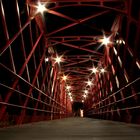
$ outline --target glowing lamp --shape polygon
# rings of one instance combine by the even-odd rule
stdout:
[[[54,58],[55,59],[55,63],[60,63],[62,61],[61,57],[56,56],[58,57]]]
[[[110,38],[108,36],[108,38],[104,36],[104,38],[102,40],[102,44],[107,46],[110,42]]]
[[[97,68],[94,67],[90,70],[92,70],[92,73],[94,73],[98,72]]]
[[[67,76],[65,75],[61,78],[65,81],[67,80]]]
[[[39,13],[43,14],[43,12],[47,10],[45,6],[45,4],[41,4],[40,1],[37,6],[37,13]]]

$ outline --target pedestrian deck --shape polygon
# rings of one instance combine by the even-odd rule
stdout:
[[[140,125],[128,124],[117,122],[102,120],[86,118],[80,118],[76,117],[74,118],[70,118],[58,120],[49,121],[30,124],[26,124],[19,127],[12,127],[8,128],[0,129],[0,139],[3,140],[140,140]]]

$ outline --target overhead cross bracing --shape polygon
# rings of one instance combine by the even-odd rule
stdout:
[[[40,4],[44,5],[46,9],[41,17],[37,18],[43,18],[43,22],[41,28],[45,27],[46,35],[46,39],[48,40],[49,44],[52,48],[56,50],[58,56],[62,56],[63,61],[60,65],[61,73],[60,75],[68,75],[69,80],[67,80],[67,83],[72,84],[72,91],[74,91],[73,96],[74,96],[74,100],[81,101],[83,97],[83,92],[86,87],[86,82],[89,79],[93,81],[94,77],[91,71],[92,67],[97,67],[98,65],[104,65],[103,59],[106,49],[102,43],[103,36],[107,36],[111,38],[117,33],[121,19],[120,14],[126,14],[125,3],[119,0],[113,1],[106,0],[104,1],[99,1],[95,0],[89,1],[84,1],[86,0],[80,1],[76,0],[72,1],[50,1],[40,0]],[[31,0],[29,4],[34,9],[35,2]],[[86,81],[85,82],[81,82],[81,80]],[[79,83],[78,85],[74,83]],[[73,82],[73,78],[75,79]],[[105,67],[101,66],[99,67]]]
[[[79,0],[39,0],[41,1],[33,0],[0,0],[0,58],[0,116],[1,126],[5,126],[29,122],[53,119],[67,117],[72,115],[72,104],[76,102],[82,102],[85,108],[84,111],[85,116],[92,117],[132,122],[139,123],[139,82],[140,78],[139,31],[139,0]]]

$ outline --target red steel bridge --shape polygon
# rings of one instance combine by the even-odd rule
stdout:
[[[0,127],[26,126],[25,124],[29,124],[42,121],[48,125],[52,122],[54,128],[59,121],[68,123],[65,118],[76,117],[71,120],[74,125],[79,122],[83,128],[82,122],[87,121],[91,122],[96,119],[97,122],[93,125],[100,125],[100,121],[106,124],[106,120],[111,120],[116,125],[122,122],[140,125],[140,0],[0,0]],[[84,118],[77,118],[83,110]],[[6,129],[7,134],[13,130]],[[0,131],[0,137],[4,139],[3,135]],[[136,128],[140,130],[139,126]]]

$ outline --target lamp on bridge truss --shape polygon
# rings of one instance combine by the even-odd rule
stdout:
[[[66,88],[68,90],[70,90],[71,86],[67,85]]]
[[[66,81],[67,80],[67,76],[65,74],[62,78],[63,81]]]
[[[39,1],[37,7],[36,5],[37,11],[37,13],[41,13],[42,15],[46,10],[47,12],[47,9],[45,5],[47,4],[41,4]]]
[[[93,83],[89,80],[86,82],[88,86],[91,86],[92,84]]]
[[[100,71],[101,73],[105,73],[107,71],[103,68],[101,68]]]
[[[92,73],[96,74],[98,72],[97,68],[94,67],[91,69]]]
[[[62,62],[62,56],[59,57],[58,55],[55,59],[54,57],[55,63],[56,63],[60,64],[58,63]]]

